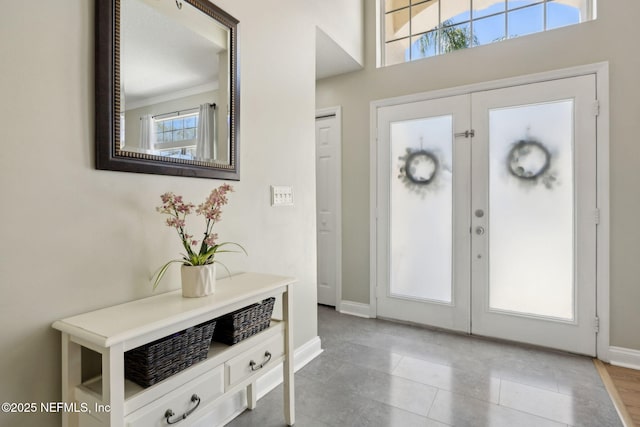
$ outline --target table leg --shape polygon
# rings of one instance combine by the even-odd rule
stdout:
[[[293,357],[294,349],[292,323],[293,314],[291,286],[290,284],[283,296],[283,319],[285,322],[285,358],[283,366],[283,371],[284,405],[284,412],[286,424],[292,427],[295,423],[295,403],[294,380],[294,366]]]
[[[81,383],[81,346],[71,341],[68,333],[62,333],[62,401],[68,403],[72,403],[72,397],[74,388]],[[77,419],[77,415],[63,410],[62,415],[62,427],[68,427],[76,423],[71,421],[71,416]]]
[[[257,404],[256,386],[255,383],[250,383],[247,387],[247,403],[248,409],[252,410],[256,408]]]

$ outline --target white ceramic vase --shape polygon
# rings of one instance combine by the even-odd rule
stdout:
[[[190,298],[203,297],[211,294],[215,291],[216,275],[216,264],[206,264],[208,265],[194,266],[181,265],[182,296]]]

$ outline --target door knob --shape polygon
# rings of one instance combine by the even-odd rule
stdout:
[[[483,235],[485,233],[485,229],[481,226],[477,226],[475,230],[476,234],[479,235]]]

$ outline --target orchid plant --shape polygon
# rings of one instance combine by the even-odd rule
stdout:
[[[233,187],[228,184],[224,184],[212,190],[207,199],[197,207],[193,204],[184,202],[182,197],[171,192],[161,194],[162,205],[156,208],[159,213],[168,215],[166,225],[176,229],[186,252],[181,259],[171,260],[162,266],[154,276],[155,278],[153,289],[157,287],[170,265],[177,262],[190,266],[198,266],[216,263],[220,264],[229,272],[227,268],[215,258],[218,253],[229,252],[240,252],[236,250],[220,249],[228,245],[234,245],[246,254],[245,250],[241,245],[231,242],[217,243],[218,235],[212,231],[215,224],[221,220],[222,206],[228,203],[227,193],[233,192]],[[194,212],[205,217],[205,230],[201,242],[186,232],[186,216]]]

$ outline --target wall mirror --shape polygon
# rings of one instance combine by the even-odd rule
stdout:
[[[96,0],[96,165],[98,169],[207,178],[239,180],[239,80],[237,54],[237,20],[207,0]]]

